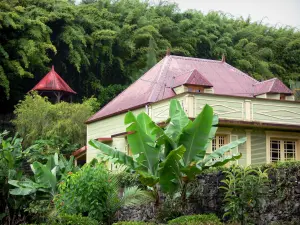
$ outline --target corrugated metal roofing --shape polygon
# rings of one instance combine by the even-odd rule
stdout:
[[[274,78],[272,79],[257,83],[255,86],[255,95],[258,95],[268,93],[277,93],[292,94],[292,91],[277,78]]]
[[[45,76],[32,90],[41,91],[61,91],[76,94],[76,92],[72,90],[66,82],[55,72],[54,67],[53,65],[51,71],[47,74]]]
[[[226,63],[221,61],[201,59],[196,58],[167,55],[158,63],[141,77],[89,119],[87,123],[107,117],[132,109],[140,107],[149,103],[155,102],[175,96],[175,92],[173,91],[174,85],[181,85],[180,82],[187,82],[188,78],[191,78],[191,82],[204,82],[213,86],[214,92],[216,94],[236,96],[254,97],[256,95],[255,85],[259,83],[258,81],[246,74]],[[197,78],[193,77],[192,74],[201,76]]]
[[[171,86],[176,87],[183,85],[184,84],[201,86],[208,87],[213,87],[213,85],[203,76],[195,69],[192,70],[176,77],[174,77],[174,84]]]

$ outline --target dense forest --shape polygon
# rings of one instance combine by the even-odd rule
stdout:
[[[50,69],[53,64],[56,70],[77,93],[77,102],[86,97],[95,96],[102,105],[122,90],[164,56],[167,48],[171,48],[171,54],[211,59],[221,59],[222,54],[226,55],[227,62],[259,80],[268,79],[275,76],[281,78],[287,85],[290,79],[297,81],[300,77],[300,32],[294,28],[288,27],[268,26],[258,22],[251,22],[250,18],[235,18],[230,15],[219,12],[211,12],[205,15],[199,11],[193,10],[181,12],[175,4],[163,2],[154,5],[144,1],[134,0],[83,0],[79,5],[72,0],[0,0],[0,113],[12,112],[14,106]]]

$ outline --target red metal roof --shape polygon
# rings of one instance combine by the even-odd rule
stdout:
[[[260,82],[223,61],[210,60],[186,57],[167,55],[158,63],[141,77],[89,119],[87,123],[105,118],[132,109],[141,107],[149,103],[155,102],[172,97],[176,95],[173,89],[178,83],[187,82],[191,77],[190,83],[202,83],[213,85],[214,93],[217,94],[235,96],[255,97],[256,95],[254,86]],[[276,84],[276,87],[281,88],[283,87]]]
[[[261,82],[258,83],[254,85],[255,91],[255,95],[258,95],[268,93],[277,93],[292,94],[293,92],[277,78],[275,78]]]
[[[54,67],[53,65],[52,68],[50,72],[46,75],[45,76],[32,90],[41,91],[60,91],[76,94],[76,92],[72,90],[66,82],[55,72]]]
[[[174,77],[174,84],[171,86],[175,87],[186,84],[191,85],[203,86],[208,87],[213,87],[213,85],[203,76],[195,69],[192,70],[176,77]]]
[[[81,154],[86,152],[87,148],[88,147],[84,146],[80,148],[72,153],[72,155],[76,157],[80,155],[81,155]]]

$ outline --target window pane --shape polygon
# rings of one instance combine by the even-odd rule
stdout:
[[[272,162],[280,161],[280,141],[278,140],[271,140],[270,147],[270,155],[271,153],[270,157],[271,161]]]
[[[284,154],[285,160],[295,160],[296,156],[296,146],[295,148],[296,144],[295,141],[284,141]]]
[[[212,151],[215,151],[217,149],[216,142],[216,138],[215,136],[212,140]]]
[[[219,136],[219,148],[223,146],[224,144],[225,146],[225,136]]]

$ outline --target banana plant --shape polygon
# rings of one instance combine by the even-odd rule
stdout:
[[[204,106],[202,111],[193,121],[189,119],[177,100],[171,100],[169,114],[169,118],[166,122],[167,126],[163,127],[158,126],[146,113],[142,112],[136,118],[132,112],[128,112],[125,116],[125,120],[126,130],[129,134],[127,138],[132,154],[132,157],[107,145],[95,140],[90,140],[89,144],[95,148],[100,150],[102,154],[113,158],[114,162],[126,165],[138,173],[142,183],[153,188],[158,194],[158,183],[161,190],[167,193],[172,194],[181,189],[182,198],[186,199],[186,187],[188,182],[194,179],[197,174],[206,169],[213,167],[224,165],[230,161],[236,160],[242,157],[240,153],[224,156],[225,153],[245,142],[247,138],[243,138],[225,145],[218,149],[208,156],[206,156],[207,149],[217,130],[218,117],[213,114],[213,109],[207,105]],[[156,203],[159,204],[159,196]]]
[[[35,162],[30,165],[32,171],[34,175],[32,180],[25,177],[24,179],[20,180],[9,180],[8,183],[16,188],[10,190],[10,194],[15,195],[27,195],[39,193],[43,193],[46,198],[50,196],[54,196],[57,192],[57,185],[63,178],[65,176],[70,172],[74,172],[78,169],[73,165],[73,156],[68,162],[63,156],[59,157],[57,153],[54,155],[49,157],[47,163],[43,164],[39,162]]]

